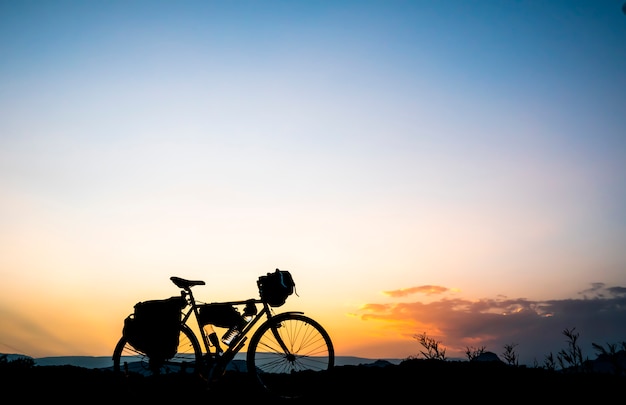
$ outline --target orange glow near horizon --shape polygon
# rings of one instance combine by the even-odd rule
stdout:
[[[541,330],[545,337],[553,336],[545,342],[553,341],[561,345],[560,328],[557,323],[550,327],[554,318],[529,309],[536,307],[545,309],[548,303],[535,304],[522,300],[509,300],[502,298],[494,300],[456,300],[443,299],[427,303],[413,302],[362,305],[356,312],[342,314],[332,308],[324,309],[318,306],[285,305],[275,311],[292,310],[298,307],[325,327],[331,336],[337,356],[353,356],[369,358],[388,358],[403,359],[419,355],[423,349],[416,336],[424,334],[440,343],[440,347],[447,349],[447,357],[464,358],[467,349],[483,347],[490,351],[499,352],[504,344],[519,343],[518,350],[524,350],[524,339],[543,338],[534,331]],[[109,356],[121,334],[123,320],[132,310],[132,304],[111,305],[105,301],[80,307],[79,303],[67,297],[59,302],[51,301],[46,309],[37,308],[36,316],[28,312],[33,310],[32,304],[24,304],[18,312],[6,313],[3,319],[4,345],[0,352],[15,351],[35,357],[83,355],[94,356]],[[541,346],[533,347],[525,352],[526,357],[542,358],[550,348]],[[582,300],[574,304],[612,305],[610,299],[603,298],[599,301]],[[560,303],[550,304],[558,314]],[[522,329],[515,325],[520,322],[528,326]],[[563,305],[570,306],[570,300],[564,300]],[[551,323],[547,326],[540,326],[547,321]]]

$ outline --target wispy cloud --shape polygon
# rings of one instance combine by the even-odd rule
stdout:
[[[401,297],[416,294],[423,294],[428,295],[441,294],[450,290],[445,287],[429,285],[425,285],[423,286],[419,286],[403,289],[389,291],[385,291],[382,293],[391,297]]]
[[[602,283],[594,283],[590,288],[580,292],[581,299],[534,301],[523,298],[511,299],[504,297],[473,300],[443,297],[433,302],[425,303],[417,301],[382,304],[372,303],[363,306],[359,313],[362,320],[388,322],[389,328],[397,328],[398,333],[411,336],[424,332],[440,341],[447,347],[450,355],[463,357],[467,347],[484,347],[489,351],[500,352],[505,344],[516,344],[521,361],[530,363],[536,360],[541,363],[546,355],[557,352],[566,346],[566,340],[562,333],[565,329],[575,328],[580,335],[580,345],[588,348],[587,355],[591,358],[596,357],[591,350],[591,343],[605,344],[626,341],[626,288],[618,286],[608,287]],[[391,297],[404,297],[412,293],[441,294],[449,290],[444,287],[423,286],[386,292]]]
[[[591,288],[584,290],[579,293],[581,295],[585,298],[592,297],[602,298],[611,297],[617,297],[626,295],[626,287],[621,287],[617,286],[613,287],[608,287],[603,283],[592,283]]]

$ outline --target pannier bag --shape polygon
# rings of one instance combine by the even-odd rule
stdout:
[[[209,324],[224,328],[230,328],[235,326],[239,327],[245,323],[242,316],[235,307],[229,304],[217,303],[202,304],[199,309],[199,323],[203,326]]]
[[[257,283],[261,298],[273,307],[277,307],[281,306],[285,303],[288,296],[294,293],[295,288],[295,284],[289,271],[276,269],[273,273],[267,273],[267,275],[259,277]]]
[[[174,356],[178,350],[181,315],[181,311],[186,305],[186,300],[179,296],[160,300],[154,300],[139,302],[134,306],[134,313],[128,316],[124,321],[123,334],[134,348],[153,358],[168,359]]]

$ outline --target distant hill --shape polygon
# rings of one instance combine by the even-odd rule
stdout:
[[[0,353],[0,356],[6,356],[6,361],[11,361],[18,358],[31,358],[36,366],[72,366],[90,369],[108,369],[112,368],[113,364],[111,356],[55,356],[36,358],[21,354],[16,354]],[[606,355],[599,355],[595,360],[587,360],[586,367],[588,371],[607,373],[611,373],[618,369],[622,373],[626,374],[626,351],[621,350],[612,358]],[[379,359],[367,358],[352,356],[337,356],[335,359],[335,366],[372,366],[383,367],[387,365],[398,365],[408,359],[387,358]],[[245,353],[238,353],[228,369],[235,370],[240,370],[245,368]],[[464,359],[448,359],[447,362],[464,362]],[[498,357],[494,355],[497,360],[501,362]]]
[[[92,369],[105,369],[113,366],[113,364],[111,356],[54,356],[50,357],[33,358],[36,366],[62,366],[67,365]],[[338,366],[378,365],[387,364],[391,364],[395,365],[400,364],[403,359],[376,359],[348,356],[337,356],[334,363]],[[29,356],[17,354],[6,354],[8,361],[21,357],[31,358]],[[245,360],[245,354],[240,354],[234,359],[239,360]]]

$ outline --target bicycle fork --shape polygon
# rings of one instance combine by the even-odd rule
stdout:
[[[290,349],[289,349],[280,335],[278,329],[282,327],[282,323],[278,322],[275,326],[271,326],[271,330],[274,337],[283,351],[285,355],[285,357],[289,362],[292,366],[296,359],[295,355],[291,353]]]

